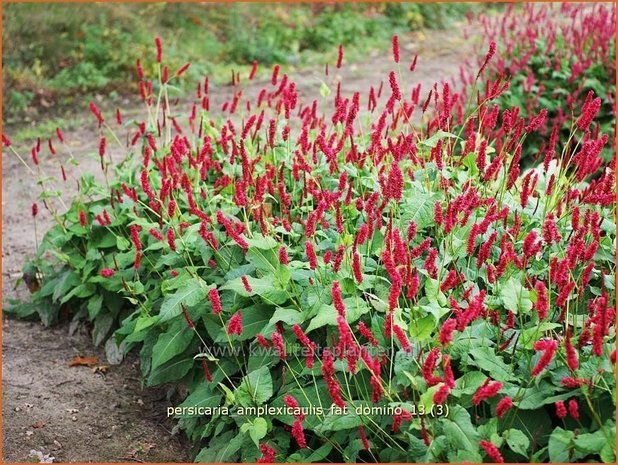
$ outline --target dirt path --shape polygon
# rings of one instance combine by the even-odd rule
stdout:
[[[44,329],[40,324],[5,319],[3,323],[3,362],[2,369],[3,403],[3,448],[5,461],[26,461],[32,449],[54,456],[57,461],[79,461],[88,462],[142,460],[146,461],[177,462],[189,460],[188,446],[181,435],[172,436],[170,432],[174,423],[165,419],[165,409],[169,405],[163,389],[141,390],[136,357],[131,357],[121,365],[111,367],[106,375],[96,374],[87,367],[68,367],[68,362],[76,355],[95,356],[105,363],[104,350],[93,348],[88,334],[83,331],[71,337],[65,324],[52,329]],[[4,298],[28,298],[25,289],[12,290],[26,256],[31,256],[36,248],[30,206],[36,197],[37,187],[16,158],[5,153],[3,157],[3,273],[2,278]],[[414,53],[419,55],[417,68],[413,75],[406,73],[405,83],[408,90],[420,82],[426,95],[434,82],[444,80],[458,73],[459,66],[470,53],[471,43],[463,41],[460,27],[453,27],[447,31],[416,33],[402,37],[402,69],[406,69]],[[342,92],[347,95],[359,90],[364,101],[370,85],[377,86],[394,66],[389,51],[367,57],[365,62],[345,65],[339,72],[343,81]],[[83,114],[83,127],[64,135],[76,158],[80,161],[79,172],[99,173],[98,159],[86,155],[97,151],[98,136],[90,114]],[[318,95],[323,69],[296,73],[290,76],[296,82],[301,98]],[[219,108],[222,100],[230,95],[229,88],[211,89],[211,95],[220,95],[212,103],[212,108]],[[244,95],[257,95],[261,86],[259,82],[245,88]],[[57,161],[46,159],[42,163],[46,171],[58,170]],[[38,221],[39,232],[44,231],[51,223],[49,219]],[[67,187],[64,200],[70,200],[73,190]],[[29,147],[23,147],[21,153],[29,155]]]

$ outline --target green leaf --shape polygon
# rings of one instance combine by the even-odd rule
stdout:
[[[503,360],[501,356],[496,355],[494,349],[490,347],[485,346],[472,349],[469,354],[472,358],[471,363],[477,366],[481,369],[487,371],[494,380],[507,381],[516,379],[512,372],[512,367],[506,364]]]
[[[116,237],[116,246],[118,250],[123,251],[128,250],[131,246],[131,245],[130,241],[120,235]]]
[[[222,397],[221,392],[213,391],[210,385],[203,382],[180,404],[180,407],[215,407],[220,405]]]
[[[507,438],[506,442],[513,452],[517,453],[525,457],[528,457],[528,454],[527,450],[529,446],[530,442],[528,437],[521,431],[517,429],[510,429],[504,432],[504,436]]]
[[[550,462],[555,463],[564,462],[568,462],[571,448],[573,444],[574,432],[557,427],[552,433],[549,439],[548,449]]]
[[[261,417],[257,417],[253,422],[248,422],[243,424],[240,430],[242,432],[248,432],[256,447],[259,447],[259,442],[262,438],[266,436],[267,432],[267,423],[265,419]]]
[[[273,249],[264,249],[257,247],[250,247],[246,254],[246,258],[250,264],[252,264],[256,269],[266,273],[273,273],[281,267],[277,255]]]
[[[321,81],[320,88],[320,94],[323,98],[327,98],[331,93],[331,91],[327,84],[325,82]]]
[[[457,139],[458,137],[457,135],[441,130],[439,130],[429,138],[419,141],[419,145],[422,145],[426,147],[435,148],[440,140],[447,138],[453,138]]]
[[[294,308],[278,308],[274,313],[269,322],[269,324],[274,324],[281,321],[291,326],[303,322],[303,313]]]
[[[428,338],[431,334],[436,325],[436,321],[434,315],[428,315],[416,321],[412,321],[409,326],[409,331],[412,338],[417,341],[421,342]]]
[[[336,326],[338,313],[333,305],[322,305],[319,309],[315,317],[311,319],[310,323],[305,332],[307,333],[323,326],[328,325]],[[351,324],[358,320],[361,316],[370,310],[369,306],[363,301],[358,300],[355,298],[347,298],[343,300],[346,307],[346,321]]]
[[[362,418],[354,412],[350,412],[342,415],[334,413],[326,415],[322,422],[315,429],[316,433],[321,434],[331,431],[338,431],[356,428],[362,424]]]
[[[420,396],[420,400],[419,404],[423,407],[425,412],[430,412],[434,405],[433,398],[440,386],[440,383],[429,388]]]
[[[92,334],[93,340],[94,345],[97,346],[101,344],[106,337],[110,331],[115,320],[113,315],[109,313],[100,313],[94,321],[94,326]]]
[[[183,358],[179,360],[172,360],[152,371],[147,381],[147,386],[153,386],[172,381],[177,382],[184,377],[194,364],[193,358]]]
[[[168,331],[160,335],[153,349],[152,368],[153,370],[169,360],[185,351],[191,342],[194,336],[194,331],[188,328],[183,319],[170,327]]]
[[[532,308],[532,302],[530,296],[530,291],[526,289],[519,281],[514,278],[510,278],[505,284],[500,291],[500,296],[506,309],[516,313],[528,313]]]
[[[430,225],[433,224],[434,219],[433,210],[435,200],[434,196],[426,193],[414,187],[407,195],[407,202],[405,206],[402,210],[402,221],[406,224],[413,220],[417,225],[419,230],[421,230]]]
[[[450,414],[447,418],[443,419],[443,430],[450,444],[455,448],[478,453],[479,447],[479,436],[471,421],[469,413],[462,406],[456,405],[451,408]]]
[[[98,294],[88,300],[87,308],[89,317],[92,320],[97,316],[100,311],[102,307],[103,299],[103,294]]]
[[[446,306],[448,301],[445,295],[440,289],[440,283],[438,280],[428,277],[425,282],[424,288],[426,297],[428,298],[430,302],[437,302],[441,306]]]
[[[588,454],[599,454],[602,449],[608,442],[608,438],[605,437],[602,430],[598,430],[593,433],[586,433],[578,435],[574,440],[575,449],[581,452]]]
[[[264,366],[250,373],[242,379],[234,393],[235,397],[242,406],[260,406],[270,398],[273,394],[273,383],[270,371],[268,367]]]
[[[243,331],[241,335],[235,337],[239,340],[245,340],[253,338],[268,324],[272,314],[271,308],[263,305],[255,305],[239,310],[242,316],[243,326]]]
[[[80,284],[80,279],[78,273],[72,270],[68,270],[61,275],[55,282],[54,287],[52,298],[53,301],[56,302],[62,297],[66,294],[72,289]]]
[[[195,459],[195,462],[212,463],[235,462],[235,458],[237,453],[242,447],[245,437],[241,432],[234,437],[234,431],[230,430],[210,441],[209,446],[202,449]]]
[[[288,300],[288,292],[277,286],[277,281],[274,274],[270,273],[262,278],[255,278],[251,276],[245,276],[250,286],[251,291],[247,291],[244,286],[241,276],[228,282],[219,289],[223,290],[230,290],[243,297],[260,296],[265,302],[277,305],[282,304]]]
[[[166,322],[182,313],[181,304],[187,307],[195,305],[203,301],[206,297],[208,292],[213,286],[208,286],[200,277],[194,277],[179,288],[175,293],[166,296],[161,306],[160,315],[160,323]]]
[[[247,242],[249,246],[249,251],[252,248],[256,248],[264,250],[269,250],[277,247],[278,243],[273,237],[269,236],[264,236],[258,233],[254,233],[252,238],[246,238],[246,242]]]
[[[302,462],[308,463],[323,462],[325,458],[326,458],[333,448],[333,443],[327,442],[315,450],[308,456]]]
[[[323,305],[319,308],[318,312],[314,318],[312,318],[305,332],[308,333],[316,329],[326,325],[337,325],[337,316],[338,314],[334,306],[330,305]]]
[[[557,323],[549,322],[543,322],[530,328],[525,329],[521,330],[520,335],[520,343],[524,348],[528,350],[532,350],[533,346],[544,333],[553,329],[560,327],[561,325]]]

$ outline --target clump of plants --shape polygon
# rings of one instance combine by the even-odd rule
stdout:
[[[548,136],[554,131],[553,139],[567,140],[572,130],[573,117],[594,99],[593,105],[599,107],[591,132],[607,134],[610,142],[603,151],[603,156],[607,162],[613,157],[615,133],[615,82],[616,78],[615,55],[616,17],[615,5],[600,3],[593,4],[577,3],[568,3],[541,5],[526,3],[520,6],[509,5],[502,14],[494,15],[479,12],[476,19],[481,25],[483,48],[493,41],[498,44],[497,57],[489,65],[489,74],[495,79],[501,78],[510,85],[495,101],[502,107],[518,107],[522,117],[532,118],[543,109],[547,112],[547,119],[537,135],[528,138],[523,157],[529,166],[543,159],[550,147]],[[464,85],[472,85],[479,63],[474,60],[461,75]]]
[[[147,119],[125,122],[121,113],[106,115],[92,103],[91,110],[100,130],[99,154],[105,183],[83,177],[78,198],[64,211],[50,190],[40,160],[45,141],[36,144],[26,165],[41,179],[41,203],[57,218],[26,270],[43,278],[30,303],[13,306],[12,312],[22,317],[36,313],[50,323],[67,307],[75,321],[90,322],[96,342],[104,342],[113,357],[138,350],[145,384],[186,385],[189,395],[180,406],[179,423],[194,443],[197,462],[276,462],[615,461],[615,387],[615,279],[614,168],[600,157],[609,135],[591,129],[599,111],[593,98],[576,110],[568,138],[547,138],[548,162],[524,172],[520,156],[546,123],[546,109],[522,118],[519,107],[500,107],[496,103],[506,90],[505,80],[486,78],[496,45],[485,55],[468,95],[455,92],[448,84],[436,85],[427,93],[414,85],[414,63],[405,62],[394,36],[392,68],[385,85],[347,94],[343,84],[325,82],[321,96],[302,101],[293,80],[278,66],[256,99],[245,99],[239,86],[216,118],[210,110],[208,80],[199,83],[189,115],[179,114],[172,106],[168,91],[186,70],[166,67],[162,41],[156,39],[155,74],[136,68]],[[109,144],[117,144],[127,154],[123,161],[111,161]],[[190,408],[210,409],[206,415],[192,415]],[[342,46],[336,67],[345,65]],[[64,141],[61,131],[49,147]]]

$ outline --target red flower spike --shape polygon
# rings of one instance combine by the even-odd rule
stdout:
[[[395,63],[399,63],[400,61],[400,54],[399,39],[397,35],[392,36],[392,42],[393,58]]]
[[[257,463],[275,463],[276,450],[266,444],[261,444],[260,447],[260,452],[262,453],[262,457],[260,457],[257,461]]]
[[[276,352],[279,357],[284,361],[287,357],[284,340],[279,331],[274,331],[271,335],[271,341]]]
[[[556,401],[555,404],[556,414],[559,418],[564,419],[567,415],[567,409],[563,401]]]
[[[494,444],[490,442],[485,440],[480,440],[479,444],[485,451],[490,459],[495,463],[504,463],[504,460],[498,449]]]
[[[159,63],[163,62],[162,61],[162,42],[160,37],[156,37],[155,39],[156,53],[156,61]]]
[[[575,420],[579,420],[579,408],[578,403],[576,399],[571,399],[568,403],[568,411],[570,416]]]
[[[342,298],[340,285],[338,281],[333,281],[331,289],[331,295],[333,300],[333,304],[339,315],[345,316],[346,310],[345,305]]]
[[[505,397],[499,401],[496,407],[496,415],[498,418],[502,418],[506,413],[509,410],[513,407],[513,403],[511,397],[506,396],[508,397]]]
[[[227,331],[229,335],[235,334],[237,335],[241,335],[243,330],[242,316],[241,312],[237,312],[229,319]]]
[[[110,278],[114,276],[115,275],[115,271],[109,268],[105,268],[100,271],[100,276],[104,277],[105,278]]]
[[[338,69],[342,67],[343,60],[344,54],[343,50],[343,46],[341,43],[338,47],[338,55],[337,62],[336,66]]]
[[[480,387],[476,391],[473,396],[473,401],[474,405],[479,405],[481,401],[488,399],[497,395],[504,385],[500,381],[489,382],[489,377],[485,384]]]
[[[222,312],[222,308],[219,295],[217,288],[213,288],[209,291],[208,296],[212,306],[213,313],[215,314],[219,314]]]
[[[536,342],[534,346],[534,350],[539,351],[543,351],[543,354],[531,372],[531,376],[536,376],[540,374],[547,366],[552,361],[553,357],[558,345],[556,341],[547,339],[543,339]]]
[[[246,275],[242,275],[241,277],[241,281],[246,292],[250,293],[254,291],[253,290],[250,284]]]

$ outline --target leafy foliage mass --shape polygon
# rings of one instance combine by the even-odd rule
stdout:
[[[615,133],[615,87],[616,75],[615,56],[616,16],[615,5],[598,3],[592,5],[564,3],[558,9],[548,5],[540,7],[525,3],[522,8],[514,9],[511,4],[502,15],[490,15],[480,12],[477,19],[482,23],[483,44],[495,41],[499,44],[498,58],[489,66],[495,79],[499,76],[509,80],[510,86],[496,101],[502,106],[520,108],[522,116],[538,113],[542,109],[547,109],[548,117],[538,136],[529,139],[524,158],[534,160],[542,156],[546,148],[543,144],[552,130],[559,131],[561,138],[567,138],[571,129],[572,115],[581,109],[591,89],[601,100],[601,106],[596,118],[601,132],[608,134],[610,143],[603,153],[605,159],[610,161],[614,149]],[[473,82],[473,76],[468,76],[467,83]],[[556,14],[560,14],[561,20],[556,21]]]
[[[382,462],[509,461],[615,461],[615,247],[614,162],[600,157],[609,140],[594,120],[600,111],[594,94],[573,110],[568,138],[543,136],[547,110],[534,111],[523,117],[519,107],[506,107],[504,81],[481,71],[466,93],[458,93],[443,83],[422,96],[401,56],[397,40],[392,40],[395,63],[385,86],[369,89],[368,99],[324,83],[322,97],[302,102],[293,81],[277,67],[258,99],[246,102],[237,91],[217,119],[207,109],[208,89],[201,83],[188,119],[169,106],[168,88],[183,72],[166,75],[162,41],[157,39],[156,73],[138,71],[149,117],[144,121],[114,121],[90,105],[101,132],[99,152],[105,183],[84,176],[77,200],[63,213],[39,162],[40,146],[33,147],[31,169],[42,181],[44,202],[59,223],[48,232],[27,272],[43,276],[42,287],[33,294],[33,302],[14,306],[12,312],[22,317],[37,314],[48,324],[56,320],[62,308],[72,310],[74,320],[91,322],[96,343],[106,341],[109,357],[120,358],[130,350],[139,350],[145,384],[184,384],[190,393],[180,407],[212,408],[211,415],[179,414],[180,424],[196,446],[196,461]],[[521,169],[521,156],[535,137],[546,141],[549,155],[532,170]],[[109,144],[119,144],[128,156],[119,163],[111,162]],[[491,74],[493,43],[480,65]],[[262,415],[242,413],[248,407],[273,409]],[[114,127],[129,134],[116,139]]]

